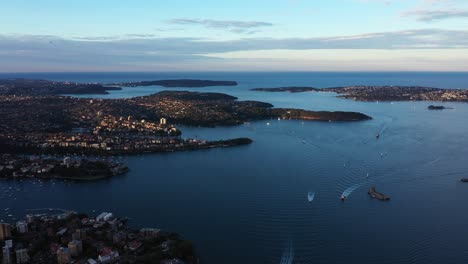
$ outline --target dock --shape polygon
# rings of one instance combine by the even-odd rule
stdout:
[[[377,192],[375,187],[374,186],[369,188],[368,193],[372,198],[374,198],[378,199],[382,201],[386,201],[390,200],[390,197],[383,194],[379,192]]]

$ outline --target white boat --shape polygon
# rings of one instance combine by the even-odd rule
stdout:
[[[308,196],[308,201],[311,202],[314,200],[315,196],[315,192],[308,192],[307,198]]]

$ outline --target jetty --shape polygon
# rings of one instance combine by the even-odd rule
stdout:
[[[390,200],[390,197],[383,194],[379,192],[377,192],[375,187],[373,186],[369,188],[368,193],[372,198],[375,198],[383,201],[387,201]]]

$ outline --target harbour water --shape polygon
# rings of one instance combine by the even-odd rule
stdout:
[[[249,91],[249,88],[289,86],[295,85],[321,87],[364,84],[375,85],[416,85],[449,88],[468,88],[468,73],[160,73],[42,74],[1,74],[0,78],[11,77],[41,78],[50,80],[115,82],[181,78],[188,78],[239,81],[238,87],[195,88],[190,90],[223,92],[245,100],[258,100],[272,103],[276,107],[291,107],[312,110],[332,110],[357,111],[372,116],[374,120],[352,123],[330,122],[307,122],[283,120],[265,120],[234,127],[203,128],[181,127],[184,136],[211,139],[248,137],[254,140],[252,145],[233,148],[115,158],[127,163],[131,170],[128,174],[102,181],[86,183],[55,181],[0,181],[0,220],[9,221],[24,216],[29,208],[61,208],[86,212],[110,211],[131,218],[131,225],[157,227],[178,232],[194,243],[203,263],[461,263],[468,262],[467,230],[468,212],[468,184],[461,183],[460,179],[468,176],[468,103],[437,103],[454,108],[441,111],[429,111],[426,107],[434,102],[359,102],[337,98],[331,93],[270,93]],[[137,87],[112,92],[103,98],[122,98],[150,94],[158,91],[179,88]],[[393,199],[384,203],[368,197],[367,190],[371,185]],[[307,193],[315,191],[314,202],[308,202]],[[344,192],[348,195],[343,203],[339,198]]]

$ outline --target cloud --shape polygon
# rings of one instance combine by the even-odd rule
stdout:
[[[251,29],[257,29],[263,27],[270,27],[274,25],[268,22],[254,21],[247,21],[225,20],[199,19],[194,19],[180,18],[178,19],[173,19],[168,21],[168,23],[178,25],[183,25],[202,26],[207,28],[216,29],[226,29],[234,33],[248,33],[250,34],[256,32]]]
[[[431,29],[388,32],[382,32],[354,35],[314,38],[286,38],[282,39],[266,38],[243,38],[235,40],[212,41],[200,38],[159,38],[148,36],[123,36],[94,38],[68,39],[51,36],[17,35],[0,35],[0,71],[6,72],[17,71],[57,70],[66,71],[81,69],[86,70],[102,69],[111,70],[160,70],[202,68],[210,67],[217,69],[229,60],[223,56],[213,57],[212,54],[218,54],[242,51],[279,50],[349,50],[350,54],[363,50],[395,50],[410,49],[414,50],[433,49],[457,49],[468,48],[468,31]]]
[[[417,20],[425,22],[429,22],[439,20],[449,19],[456,18],[468,18],[468,10],[415,10],[411,11],[408,11],[402,14],[403,16],[412,17],[416,17]]]

